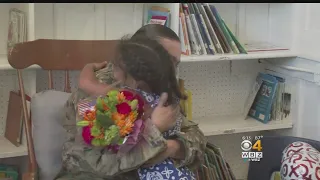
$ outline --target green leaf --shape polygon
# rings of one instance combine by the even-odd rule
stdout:
[[[101,144],[100,141],[101,143],[100,139],[96,138],[94,138],[91,142],[92,145],[95,146],[101,146]]]
[[[98,125],[104,128],[108,128],[112,125],[114,125],[114,122],[113,121],[108,114],[105,114],[100,111],[97,111],[96,114],[96,121]]]
[[[96,109],[99,110],[103,110],[103,102],[102,98],[98,97],[96,103]]]
[[[78,123],[77,121],[77,126],[79,126],[84,127],[89,125],[89,121],[79,121]]]
[[[93,126],[91,129],[91,135],[94,136],[99,136],[101,133],[100,127],[99,129],[97,126]]]
[[[108,130],[105,131],[105,139],[108,145],[109,144],[110,144],[116,140],[114,139],[116,139],[120,138],[119,129],[116,125],[111,125],[113,126],[110,126]]]
[[[138,100],[134,99],[135,100],[131,101],[130,105],[132,110],[135,110],[136,109],[138,104]]]
[[[100,139],[100,142],[101,146],[105,146],[109,145],[108,142],[104,139]]]
[[[112,90],[108,92],[107,95],[109,97],[116,97],[119,91],[115,90]]]
[[[119,138],[117,145],[118,144],[120,145],[124,143],[124,138]]]

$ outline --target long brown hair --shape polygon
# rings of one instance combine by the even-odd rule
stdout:
[[[145,90],[147,86],[153,94],[160,95],[164,92],[168,92],[168,104],[172,104],[174,97],[181,99],[186,99],[186,97],[180,92],[177,80],[175,74],[176,74],[174,66],[172,62],[173,56],[171,56],[163,46],[155,40],[147,37],[148,36],[139,36],[139,38],[122,38],[117,48],[116,58],[113,62],[114,65],[117,66],[129,75],[139,83],[139,88]]]
[[[131,37],[133,38],[137,38],[141,36],[144,36],[154,40],[158,40],[158,38],[164,38],[180,42],[180,39],[176,33],[171,29],[165,26],[157,24],[149,24],[144,26],[143,26]]]

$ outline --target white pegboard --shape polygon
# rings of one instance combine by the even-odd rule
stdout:
[[[210,62],[182,63],[179,72],[180,78],[185,79],[185,84],[187,89],[191,90],[192,94],[193,108],[193,117],[196,118],[215,115],[228,115],[241,114],[244,106],[245,100],[258,73],[263,70],[263,66],[253,59],[252,61],[230,61]]]

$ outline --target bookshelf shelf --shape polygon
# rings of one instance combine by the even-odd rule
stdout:
[[[251,132],[269,130],[284,129],[293,127],[293,123],[290,119],[286,119],[279,121],[271,121],[267,124],[264,124],[250,117],[245,120],[243,118],[241,115],[236,115],[234,116],[216,116],[194,119],[195,122],[199,123],[199,127],[203,132],[205,136],[221,135],[226,134],[233,134],[238,133]]]
[[[289,50],[280,50],[278,51],[271,51],[255,52],[251,52],[247,54],[231,54],[205,55],[201,55],[197,56],[197,55],[186,56],[182,56],[181,61],[182,62],[189,62],[208,61],[214,61],[233,60],[241,60],[258,59],[262,59],[281,58],[291,57],[295,57],[298,55],[294,52]]]
[[[8,158],[12,157],[23,156],[28,155],[27,147],[26,145],[22,145],[19,147],[17,147],[14,145],[4,137],[2,136],[0,136],[0,159],[3,158]]]

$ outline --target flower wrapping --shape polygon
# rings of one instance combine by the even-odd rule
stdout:
[[[130,91],[124,90],[119,91],[117,90],[113,90],[108,93],[106,97],[98,97],[95,101],[89,100],[85,100],[78,103],[78,110],[79,114],[84,120],[77,122],[77,126],[82,126],[82,135],[84,142],[92,146],[105,147],[111,151],[116,152],[120,151],[126,153],[138,142],[140,133],[144,126],[143,122],[140,118],[143,112],[144,101],[140,96]]]
[[[83,117],[85,113],[85,112],[89,110],[90,111],[94,110],[94,107],[96,103],[96,100],[89,99],[85,99],[85,100],[80,101],[77,106],[78,110],[78,115],[81,117]]]

